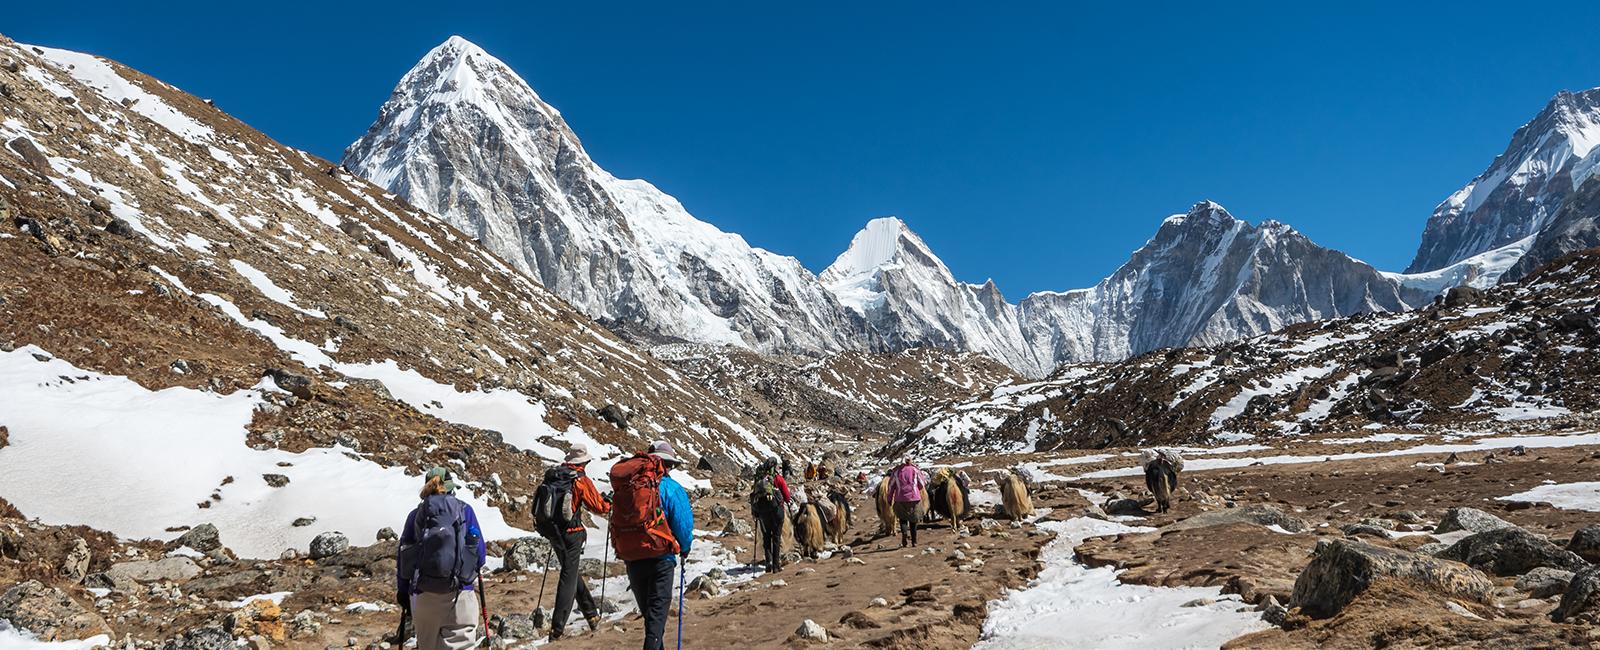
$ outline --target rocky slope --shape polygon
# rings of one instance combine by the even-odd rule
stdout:
[[[1521,282],[1482,290],[1460,287],[1425,308],[1399,314],[1369,314],[1290,326],[1274,333],[1219,346],[1159,350],[1118,363],[1067,365],[1043,381],[1003,387],[980,399],[941,411],[906,432],[890,450],[915,449],[931,454],[1263,439],[1330,430],[1355,430],[1367,426],[1423,424],[1439,425],[1532,419],[1593,411],[1600,406],[1600,386],[1592,379],[1600,360],[1600,252],[1592,251],[1560,259]]]
[[[867,330],[835,301],[797,260],[749,246],[743,239],[692,217],[677,200],[641,180],[619,180],[594,163],[559,113],[509,67],[466,40],[454,36],[428,53],[401,79],[369,131],[344,153],[344,166],[479,239],[485,247],[594,318],[640,339],[741,345],[765,352],[821,352],[872,347]]]
[[[778,452],[755,422],[681,374],[627,344],[442,221],[327,163],[272,141],[208,103],[118,64],[85,55],[0,41],[0,383],[8,397],[0,416],[0,496],[45,522],[88,525],[132,538],[171,538],[182,527],[213,520],[243,556],[272,557],[326,529],[368,533],[410,506],[417,472],[432,464],[449,464],[465,479],[492,533],[513,536],[526,521],[525,498],[542,466],[575,442],[610,455],[659,437],[672,440],[690,457],[713,451],[744,462]],[[138,500],[138,513],[115,505]]]
[[[1481,175],[1440,203],[1426,224],[1419,250],[1407,273],[1419,273],[1438,270],[1466,259],[1501,248],[1514,258],[1527,249],[1530,239],[1544,230],[1567,197],[1593,176],[1600,159],[1600,88],[1577,93],[1561,92],[1532,120],[1518,129],[1507,147]],[[1491,283],[1506,266],[1491,267],[1479,286]],[[1554,257],[1540,257],[1520,269],[1524,273]]]

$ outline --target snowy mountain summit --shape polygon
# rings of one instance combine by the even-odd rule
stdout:
[[[426,54],[400,81],[369,131],[346,150],[343,161],[350,169],[478,238],[483,245],[596,319],[641,338],[736,344],[765,352],[830,351],[867,348],[867,332],[797,260],[757,248],[690,215],[677,200],[644,181],[617,179],[593,162],[563,118],[508,66],[465,39],[453,37]]]

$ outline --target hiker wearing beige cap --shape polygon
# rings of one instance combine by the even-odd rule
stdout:
[[[586,466],[592,459],[584,445],[574,444],[567,453],[562,464],[547,471],[534,499],[534,515],[536,530],[550,541],[554,555],[559,559],[560,571],[551,623],[550,640],[563,637],[575,601],[591,630],[599,629],[600,611],[581,575],[580,562],[588,536],[580,515],[583,508],[600,515],[608,514],[612,509],[585,472]]]

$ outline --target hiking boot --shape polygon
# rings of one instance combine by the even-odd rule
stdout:
[[[564,631],[560,630],[552,630],[549,635],[548,639],[551,643],[560,639],[564,636]]]
[[[592,631],[598,632],[599,631],[602,620],[598,613],[584,615],[585,620]]]

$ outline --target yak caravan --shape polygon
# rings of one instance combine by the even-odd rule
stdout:
[[[1495,27],[1527,20],[1524,6],[1428,7],[989,7],[956,20],[932,8],[655,5],[396,7],[270,13],[223,2],[204,11],[93,0],[8,6],[0,48],[0,650],[816,648],[1133,648],[1596,647],[1600,633],[1600,163],[1600,88],[1593,40],[1534,37]],[[1244,221],[1196,191],[1218,192],[1253,213],[1287,219],[1351,250],[1327,249],[1281,220]],[[1600,6],[1557,8],[1565,25],[1600,21]],[[1201,33],[1210,56],[1161,57]],[[1283,70],[1323,70],[1336,54],[1339,72],[1296,84]],[[1416,33],[1471,39],[1473,48],[1445,47]],[[560,112],[518,70],[570,104]],[[612,174],[598,157],[659,183]]]

